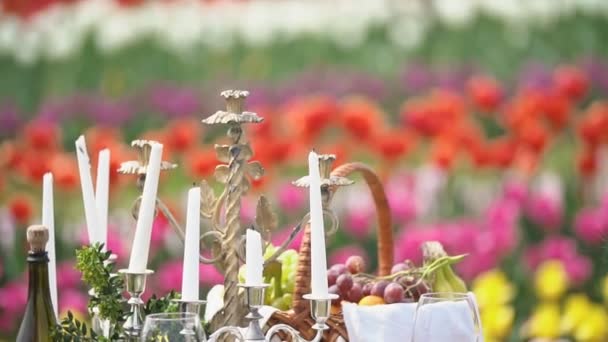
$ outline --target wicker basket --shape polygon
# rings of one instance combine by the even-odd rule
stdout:
[[[348,163],[338,167],[331,172],[332,176],[346,177],[355,173],[361,174],[369,187],[375,203],[378,219],[378,242],[377,249],[379,265],[378,270],[378,276],[389,275],[393,262],[393,236],[390,210],[383,186],[379,178],[370,167],[362,163]],[[310,241],[310,227],[307,223],[305,227],[299,255],[292,306],[290,311],[275,313],[268,322],[269,326],[282,323],[287,324],[297,329],[304,338],[311,340],[316,332],[311,328],[314,322],[310,315],[309,302],[302,297],[310,291],[310,256],[311,250]],[[327,330],[324,337],[324,341],[336,341],[340,336],[347,341],[349,340],[341,311],[332,315],[327,324],[332,328]],[[329,190],[335,192],[337,187]]]

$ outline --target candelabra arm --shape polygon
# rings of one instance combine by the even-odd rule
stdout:
[[[157,198],[156,203],[157,208],[161,211],[172,227],[176,232],[182,241],[185,239],[185,234],[183,229],[177,220],[173,215],[169,209],[160,198]]]
[[[245,339],[240,331],[238,327],[230,326],[226,326],[219,329],[212,334],[210,336],[210,340],[217,341],[219,341],[219,338],[225,335],[230,336],[232,336],[241,342],[246,342]]]

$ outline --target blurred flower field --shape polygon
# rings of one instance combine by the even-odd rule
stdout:
[[[557,340],[608,341],[608,275],[606,247],[608,223],[608,63],[602,35],[608,25],[607,5],[590,1],[539,2],[532,12],[520,10],[523,2],[511,0],[501,7],[486,1],[465,1],[462,9],[451,8],[446,1],[436,1],[433,8],[404,9],[404,18],[416,17],[425,29],[408,43],[404,38],[408,26],[387,16],[387,8],[365,1],[361,8],[351,10],[352,23],[322,31],[314,23],[277,21],[265,28],[267,1],[144,3],[118,0],[109,4],[59,1],[39,8],[20,7],[19,2],[7,1],[0,19],[0,235],[0,338],[12,339],[26,300],[24,244],[26,225],[40,221],[42,174],[53,171],[55,183],[59,300],[60,312],[71,310],[85,317],[87,296],[74,265],[74,249],[87,240],[73,140],[85,133],[91,157],[104,148],[111,148],[111,170],[109,248],[118,255],[118,265],[125,265],[134,226],[130,208],[137,194],[135,178],[116,174],[119,163],[136,157],[128,143],[137,137],[162,141],[165,159],[180,165],[162,176],[159,193],[181,221],[185,216],[185,188],[203,178],[212,182],[216,161],[213,144],[222,141],[222,132],[207,128],[199,121],[224,106],[218,93],[229,86],[250,89],[247,108],[265,117],[262,124],[248,128],[247,137],[267,174],[254,184],[242,207],[243,224],[253,221],[255,195],[266,194],[279,214],[281,228],[274,235],[275,243],[281,242],[308,209],[307,194],[290,183],[305,173],[305,156],[310,147],[337,155],[336,166],[347,161],[362,161],[372,165],[384,181],[393,216],[396,260],[421,261],[420,242],[440,240],[450,255],[469,253],[456,269],[478,296],[486,341]],[[361,255],[375,268],[375,213],[372,199],[360,178],[355,185],[338,191],[332,207],[340,219],[340,230],[328,241],[330,264],[344,261],[351,254]],[[182,245],[164,217],[158,216],[153,227],[151,258],[156,274],[151,280],[151,291],[161,294],[180,287]],[[241,28],[192,20],[162,32],[153,16],[161,5],[187,17],[188,9],[209,6],[218,13],[249,12],[258,32],[273,32],[263,39]],[[201,283],[206,290],[224,279],[213,266],[201,265]],[[65,16],[78,13],[81,31],[57,26],[45,31],[46,23],[66,23]],[[282,9],[307,8],[312,19],[323,5],[288,0]],[[29,53],[9,33],[30,33],[34,42]],[[54,44],[44,45],[53,36],[61,42],[66,34],[66,50],[53,53]],[[88,5],[104,14],[87,23]],[[115,29],[139,17],[134,31]],[[340,46],[341,41],[357,33],[352,43]],[[218,26],[216,38],[203,34]]]

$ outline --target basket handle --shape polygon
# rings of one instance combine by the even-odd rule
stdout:
[[[332,176],[348,177],[350,175],[358,172],[363,176],[371,192],[376,208],[378,220],[378,243],[377,247],[378,259],[378,276],[384,276],[389,275],[393,265],[394,255],[394,245],[391,214],[389,205],[383,185],[381,181],[374,171],[368,165],[358,162],[353,162],[340,165],[331,172]]]

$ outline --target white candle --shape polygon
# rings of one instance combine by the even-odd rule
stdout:
[[[54,214],[53,191],[53,177],[51,173],[47,173],[43,175],[42,218],[42,225],[48,228],[49,238],[46,248],[49,260],[48,269],[49,285],[52,304],[55,312],[55,316],[58,317],[58,299],[57,288],[56,265],[55,231],[54,226]]]
[[[104,149],[99,152],[98,159],[96,183],[95,196],[100,242],[104,243],[104,250],[107,249],[108,213],[109,187],[109,182],[110,152],[108,149]]]
[[[264,261],[263,257],[261,237],[260,233],[252,229],[247,229],[246,234],[246,284],[257,286],[263,284],[263,265]]]
[[[189,189],[188,195],[186,228],[182,280],[182,300],[187,301],[195,301],[199,300],[199,266],[200,244],[200,200],[201,194],[199,186]]]
[[[97,211],[95,203],[95,198],[90,170],[90,164],[85,141],[84,136],[81,135],[75,142],[79,172],[84,204],[86,225],[90,244],[100,241],[97,216]]]
[[[311,281],[312,295],[316,297],[323,297],[328,295],[327,269],[326,258],[325,236],[322,205],[321,190],[321,183],[318,156],[313,150],[309,155],[309,187],[311,242]]]
[[[130,256],[129,271],[133,272],[141,273],[146,272],[152,229],[155,211],[158,186],[163,145],[156,143],[152,145],[143,191],[142,198],[140,205],[137,223]]]

